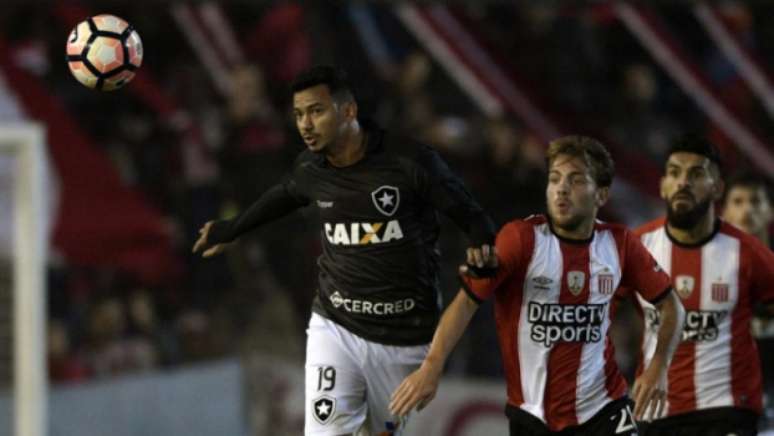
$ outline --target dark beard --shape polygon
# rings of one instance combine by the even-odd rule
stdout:
[[[672,208],[671,203],[667,202],[667,221],[672,227],[683,230],[688,230],[694,228],[707,213],[713,201],[709,198],[696,204],[692,209],[682,212],[677,212]]]

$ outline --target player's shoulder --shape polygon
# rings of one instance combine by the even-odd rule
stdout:
[[[619,248],[623,247],[629,239],[637,239],[638,237],[634,235],[634,232],[624,224],[618,223],[608,222],[596,220],[594,229],[597,234],[605,232],[609,233]]]
[[[745,242],[758,241],[755,237],[747,233],[733,225],[723,220],[719,220],[718,233]]]
[[[293,164],[293,170],[304,170],[310,167],[315,166],[319,166],[324,158],[321,154],[315,153],[307,149],[303,149],[296,157]]]
[[[365,119],[361,121],[369,136],[369,147],[371,152],[384,156],[402,159],[413,162],[422,163],[432,157],[439,154],[434,148],[427,144],[409,136],[389,131],[381,127],[373,121]]]
[[[504,224],[499,233],[516,233],[533,232],[535,227],[538,227],[547,224],[548,220],[544,215],[537,214],[526,217],[514,219]]]
[[[632,233],[638,237],[641,237],[646,234],[652,233],[661,229],[664,228],[666,221],[666,217],[661,217],[641,225],[633,230]]]
[[[769,247],[768,247],[756,237],[720,219],[720,224],[718,233],[739,240],[741,246],[758,256],[769,258],[774,258],[774,254]]]
[[[423,165],[427,163],[435,157],[438,156],[438,152],[431,146],[413,138],[402,135],[394,135],[384,131],[382,142],[382,147],[385,154],[411,163]]]
[[[631,232],[629,228],[624,225],[619,223],[609,222],[597,220],[594,225],[596,231],[609,231],[616,234],[623,234]]]

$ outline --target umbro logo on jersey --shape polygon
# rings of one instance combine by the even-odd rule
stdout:
[[[324,232],[327,239],[332,245],[362,245],[384,243],[401,239],[405,236],[398,220],[392,220],[387,222],[367,223],[324,223]]]
[[[550,286],[553,282],[553,279],[543,276],[532,277],[531,281],[536,289],[545,290],[550,290]]]
[[[320,424],[325,425],[329,423],[335,412],[336,400],[329,396],[325,395],[312,401],[313,415],[314,417]]]
[[[573,295],[576,296],[580,294],[583,289],[585,281],[585,273],[581,271],[569,271],[567,274],[567,282],[568,288]]]
[[[675,287],[678,294],[682,299],[687,299],[691,294],[694,288],[695,282],[693,276],[683,275],[678,275],[675,279]]]
[[[392,216],[398,209],[400,198],[399,189],[393,186],[385,185],[380,187],[371,193],[372,200],[377,210],[387,216]]]

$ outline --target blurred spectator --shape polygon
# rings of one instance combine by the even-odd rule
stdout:
[[[96,376],[101,377],[111,376],[124,372],[140,371],[152,369],[158,364],[158,355],[154,347],[147,339],[138,337],[130,338],[126,336],[126,314],[124,305],[117,297],[108,297],[95,303],[90,314],[89,323],[89,341],[86,347],[86,357],[89,365]]]
[[[82,381],[91,376],[91,372],[79,351],[72,349],[67,324],[57,319],[50,319],[48,322],[48,369],[49,377],[52,382],[75,382]]]

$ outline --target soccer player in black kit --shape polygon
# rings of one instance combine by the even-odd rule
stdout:
[[[393,136],[368,121],[358,119],[358,107],[344,72],[334,67],[317,66],[299,75],[292,86],[295,123],[307,149],[299,154],[288,177],[262,194],[255,204],[234,219],[207,222],[192,250],[208,257],[219,253],[232,241],[247,232],[305,206],[318,207],[321,219],[322,253],[318,260],[319,282],[307,333],[305,423],[305,435],[348,435],[360,431],[376,435],[400,435],[406,418],[394,416],[388,412],[389,396],[404,378],[418,368],[425,356],[439,317],[439,291],[438,212],[447,215],[470,239],[467,259],[484,274],[493,257],[494,224],[432,147]]]

